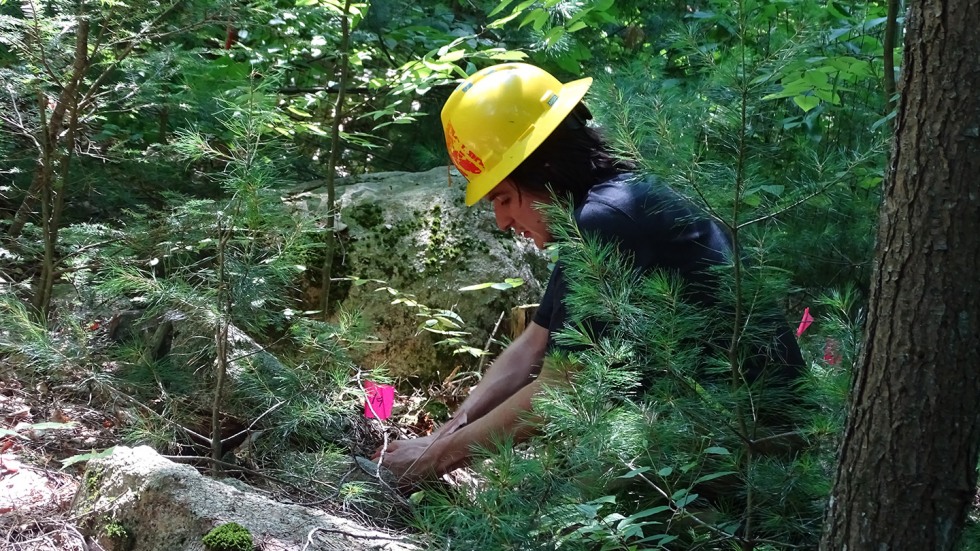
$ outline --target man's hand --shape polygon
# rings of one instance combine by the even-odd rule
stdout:
[[[371,457],[401,479],[408,482],[442,475],[468,463],[472,445],[487,445],[494,434],[523,436],[523,430],[517,430],[519,414],[530,410],[530,396],[539,385],[533,383],[534,375],[539,371],[548,342],[549,332],[547,328],[532,322],[520,337],[501,354],[461,406],[452,420],[427,437],[390,442],[384,450],[380,449]]]
[[[448,468],[443,464],[447,458],[445,449],[446,439],[444,434],[436,433],[428,436],[413,439],[397,440],[389,443],[382,456],[382,448],[375,452],[371,459],[375,461],[379,461],[381,465],[388,469],[401,481],[410,482],[441,475],[456,467]]]

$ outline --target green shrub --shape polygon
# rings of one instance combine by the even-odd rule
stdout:
[[[129,536],[128,532],[125,527],[121,524],[117,522],[109,522],[104,528],[104,532],[109,538],[116,539],[124,539]]]

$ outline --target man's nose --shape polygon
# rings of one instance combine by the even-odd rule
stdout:
[[[493,209],[496,223],[498,227],[501,231],[507,231],[510,227],[510,218],[498,205],[494,204]]]

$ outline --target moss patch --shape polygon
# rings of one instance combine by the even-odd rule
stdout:
[[[203,537],[202,543],[208,551],[252,551],[254,548],[254,542],[251,534],[247,529],[236,523],[232,522],[216,527]]]
[[[101,484],[101,473],[98,473],[92,470],[90,470],[85,473],[84,484],[86,490],[88,494],[93,495],[97,494]]]
[[[465,262],[474,254],[488,254],[490,249],[487,243],[473,237],[471,225],[479,223],[476,215],[467,211],[459,213],[436,202],[424,210],[414,210],[409,217],[401,220],[389,221],[381,208],[375,204],[368,203],[348,208],[344,214],[346,219],[366,230],[364,235],[358,238],[361,246],[370,251],[384,251],[387,256],[385,262],[372,266],[378,273],[372,275],[386,281],[395,280],[399,277],[410,277],[411,266],[417,271],[432,275]],[[351,271],[360,275],[358,266],[350,266]]]
[[[116,520],[108,520],[102,529],[102,533],[105,539],[111,542],[112,548],[117,551],[129,551],[134,547],[135,539],[130,531],[123,524]]]
[[[476,223],[475,217],[465,214],[461,216],[451,216],[444,212],[439,204],[435,204],[426,213],[417,213],[416,217],[421,227],[418,237],[422,268],[429,273],[438,273],[445,267],[453,267],[460,263],[464,263],[472,254],[488,254],[489,246],[482,241],[473,237],[470,225]]]
[[[384,214],[380,206],[372,203],[367,203],[347,208],[344,212],[343,216],[363,227],[369,229],[375,229],[384,224],[385,221]]]

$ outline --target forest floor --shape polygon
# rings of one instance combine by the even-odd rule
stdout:
[[[51,388],[44,382],[31,386],[10,369],[0,369],[0,551],[100,551],[104,549],[81,528],[85,520],[72,512],[72,503],[84,474],[86,461],[125,441],[124,428],[130,415],[128,404],[114,405],[80,390],[86,387],[83,374],[79,373],[77,379]],[[362,523],[369,518],[347,506],[325,501],[317,509]],[[423,434],[432,429],[432,419],[425,418],[425,426],[403,427],[405,433]],[[446,481],[456,486],[469,480],[466,473],[459,471]],[[400,407],[412,409],[419,398],[404,399]],[[309,501],[305,494],[302,499],[297,498],[293,503]],[[386,531],[385,525],[376,527]]]
[[[9,372],[0,375],[0,502],[0,548],[12,551],[60,551],[93,550],[91,543],[87,542],[70,510],[82,473],[83,463],[71,459],[115,445],[119,439],[116,430],[119,422],[112,415],[92,408],[64,389],[50,389],[42,383],[33,388],[27,388]]]

